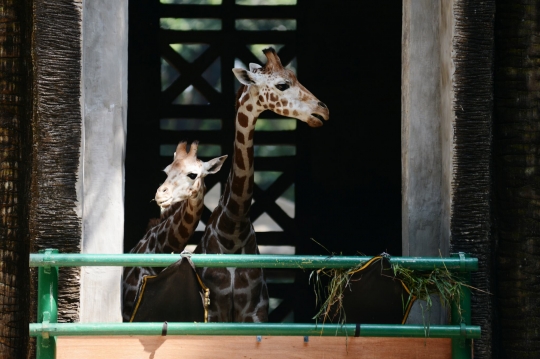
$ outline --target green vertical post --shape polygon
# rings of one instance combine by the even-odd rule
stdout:
[[[41,335],[37,337],[37,359],[54,359],[56,355],[56,336],[50,336],[46,330],[49,323],[57,323],[58,314],[57,309],[58,287],[58,267],[53,267],[48,266],[39,268],[38,277],[38,311],[37,315],[39,323],[42,323],[43,331]],[[46,257],[51,254],[59,252],[55,249],[40,250],[40,253],[44,253]]]
[[[471,325],[471,292],[470,287],[462,286],[459,307],[456,303],[452,303],[451,312],[452,324],[457,325],[461,325],[462,329],[463,337],[459,338],[452,338],[452,359],[471,359],[473,356],[473,343],[472,339],[466,339],[464,335],[465,331],[464,327],[467,325]],[[471,281],[471,277],[470,272],[462,269],[460,275],[463,280],[466,284],[470,285]],[[458,257],[463,260],[469,256],[461,252],[456,254],[452,254],[452,257]]]

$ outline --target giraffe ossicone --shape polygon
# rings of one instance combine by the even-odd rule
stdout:
[[[181,253],[184,249],[188,240],[196,229],[204,208],[204,196],[205,192],[204,177],[219,171],[227,157],[226,155],[204,162],[197,158],[198,141],[191,142],[189,151],[187,151],[187,142],[180,142],[175,152],[173,162],[163,170],[167,175],[165,182],[156,190],[155,200],[161,209],[160,221],[149,228],[146,234],[129,253]],[[124,321],[129,321],[133,309],[133,305],[139,285],[145,275],[156,275],[162,268],[132,267],[125,267],[123,274],[123,300],[122,315]]]
[[[257,118],[266,109],[284,116],[298,119],[313,127],[320,127],[329,117],[329,108],[301,85],[292,71],[283,67],[278,56],[273,48],[263,50],[267,60],[266,65],[249,64],[250,70],[236,68],[232,70],[242,85],[237,94],[234,151],[230,173],[223,193],[206,226],[205,232],[194,253],[241,254],[259,254],[255,233],[249,215],[254,189],[254,135]],[[268,292],[262,268],[198,268],[199,275],[210,290],[209,322],[264,322],[268,320]]]

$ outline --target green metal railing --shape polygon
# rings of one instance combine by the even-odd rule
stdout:
[[[142,335],[161,335],[164,323],[57,323],[58,267],[91,266],[126,266],[165,267],[180,259],[181,254],[60,254],[57,250],[48,249],[30,255],[30,267],[39,267],[38,276],[38,323],[30,323],[30,336],[37,336],[37,359],[55,359],[56,341],[57,336]],[[426,328],[422,325],[330,324],[323,325],[287,323],[168,323],[167,334],[172,335],[240,335],[321,336],[353,336],[359,333],[360,336],[385,337],[426,337]],[[301,268],[306,269],[323,268],[351,268],[369,260],[372,257],[346,256],[241,255],[204,255],[189,255],[195,265],[201,267],[224,267]],[[432,338],[452,338],[452,358],[472,358],[472,340],[480,337],[480,326],[472,326],[470,320],[470,289],[464,286],[461,298],[461,317],[457,311],[457,306],[452,307],[452,325],[429,325],[428,336]],[[404,257],[390,257],[391,263],[418,270],[426,270],[443,267],[463,273],[468,281],[469,272],[478,270],[478,260],[460,253],[448,258]]]

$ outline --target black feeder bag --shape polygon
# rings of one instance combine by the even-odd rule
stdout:
[[[396,278],[388,258],[381,256],[375,256],[360,268],[351,274],[348,285],[344,288],[343,293],[342,305],[345,313],[345,319],[347,323],[384,324],[404,324],[406,321],[413,303],[416,297],[410,295],[410,291],[400,279]]]
[[[156,276],[145,276],[142,281],[138,290],[133,311],[130,322],[206,322],[209,302],[209,290],[199,277],[191,260],[183,256],[180,260],[170,265]]]

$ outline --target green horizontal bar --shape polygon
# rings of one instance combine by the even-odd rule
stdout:
[[[306,269],[321,268],[351,268],[367,261],[373,257],[351,256],[315,256],[293,255],[248,255],[192,254],[191,258],[194,264],[201,267],[276,268],[302,268]],[[46,254],[30,254],[30,267],[37,267],[49,266],[60,267],[97,266],[121,266],[130,267],[134,266],[155,267],[165,267],[180,259],[181,254],[54,254],[46,256]],[[476,271],[478,267],[478,258],[464,258],[416,257],[390,257],[391,263],[398,264],[411,269],[426,270],[446,266],[449,270]]]
[[[264,323],[168,323],[167,330],[167,335],[263,335],[286,336],[355,336],[356,324],[326,324],[322,325],[306,324]],[[133,335],[162,335],[163,323],[48,323],[47,332],[52,336],[110,336]],[[421,325],[396,325],[360,324],[360,336],[371,337],[426,337],[425,327]],[[461,327],[457,325],[431,325],[427,337],[433,338],[459,338],[461,334]],[[464,338],[480,338],[481,331],[479,326],[464,326]],[[30,328],[30,336],[40,336],[42,332],[42,324],[31,323]]]

